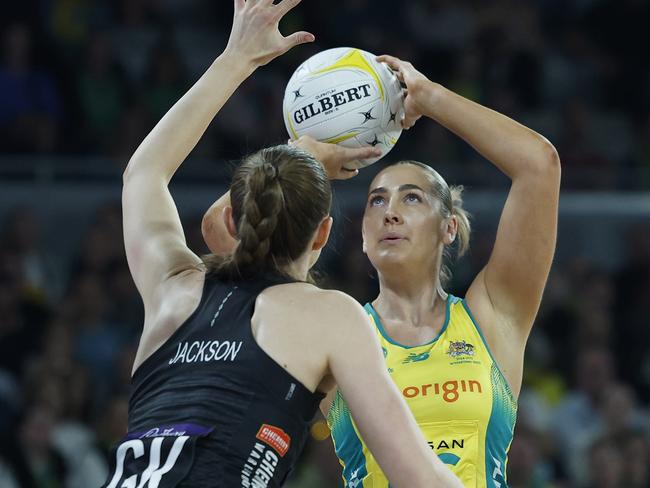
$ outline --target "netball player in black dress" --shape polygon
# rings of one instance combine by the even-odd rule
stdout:
[[[362,307],[341,292],[321,290],[307,282],[309,270],[327,241],[332,221],[329,215],[331,192],[327,172],[337,173],[345,162],[374,156],[373,149],[334,150],[320,162],[296,147],[280,146],[262,150],[245,159],[234,175],[224,221],[228,230],[240,243],[230,258],[213,257],[202,261],[187,248],[180,220],[167,184],[236,87],[257,68],[298,44],[314,40],[312,35],[303,31],[284,38],[278,31],[279,20],[300,0],[285,0],[274,6],[272,0],[236,0],[233,27],[227,47],[191,89],[167,113],[134,153],[124,175],[123,198],[124,233],[128,264],[145,306],[145,322],[133,370],[128,434],[114,450],[111,470],[105,488],[237,487],[279,487],[286,478],[304,445],[310,420],[324,395],[336,382],[359,421],[357,427],[395,487],[462,487],[431,451],[385,369],[378,342]]]

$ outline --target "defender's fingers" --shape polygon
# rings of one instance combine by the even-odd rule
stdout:
[[[285,15],[294,8],[302,1],[300,0],[283,0],[283,1],[276,5],[276,7],[278,10],[278,14],[282,17]]]
[[[365,147],[361,148],[341,148],[345,151],[343,154],[345,159],[349,161],[360,160],[368,159],[381,156],[382,152],[380,148],[374,147]]]
[[[315,41],[315,36],[311,33],[304,31],[299,31],[288,36],[284,38],[285,52],[298,45]]]
[[[337,176],[337,179],[342,180],[347,180],[352,178],[358,175],[360,170],[356,169],[352,170],[344,168],[343,167]]]

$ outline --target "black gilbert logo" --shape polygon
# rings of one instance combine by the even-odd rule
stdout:
[[[363,84],[356,87],[351,88],[319,98],[317,102],[313,102],[298,109],[293,112],[293,119],[296,124],[300,124],[319,114],[323,113],[351,102],[371,97],[371,84]]]

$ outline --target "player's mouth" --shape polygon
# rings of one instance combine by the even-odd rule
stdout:
[[[398,233],[392,232],[388,232],[390,233],[383,234],[380,239],[381,244],[382,243],[395,244],[408,240],[407,239],[404,235]]]

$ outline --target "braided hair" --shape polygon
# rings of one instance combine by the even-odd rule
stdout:
[[[329,214],[332,197],[329,180],[323,166],[309,154],[295,147],[283,145],[263,149],[246,158],[234,173],[230,189],[233,220],[236,226],[239,243],[233,254],[225,258],[211,255],[203,259],[209,273],[224,278],[245,277],[264,272],[282,273],[282,268],[298,258],[306,251],[309,242],[322,220]]]

